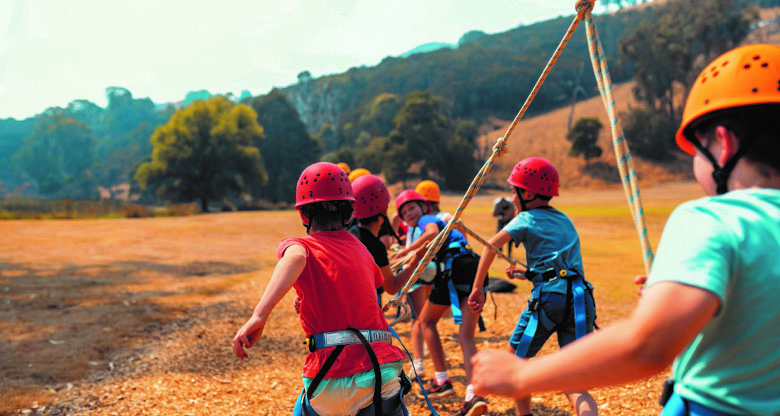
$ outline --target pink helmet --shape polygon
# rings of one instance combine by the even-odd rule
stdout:
[[[531,157],[522,160],[515,165],[507,180],[507,182],[514,186],[528,191],[537,194],[551,197],[558,196],[559,175],[552,163],[545,159],[540,157]]]
[[[345,171],[335,164],[327,162],[320,162],[308,166],[302,173],[296,187],[296,203],[295,208],[311,203],[325,201],[338,200],[355,201],[352,186]]]
[[[353,216],[358,219],[368,218],[384,212],[388,207],[391,197],[389,192],[384,182],[377,176],[370,174],[357,177],[352,184],[356,201],[354,205],[354,211]]]
[[[414,201],[418,201],[425,205],[426,201],[425,198],[420,194],[413,190],[409,189],[401,192],[396,199],[396,208],[400,216],[401,208],[408,202]]]

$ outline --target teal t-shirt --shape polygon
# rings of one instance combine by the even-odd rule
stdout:
[[[739,414],[780,415],[780,295],[780,190],[764,189],[747,189],[687,202],[676,208],[666,223],[647,284],[651,285],[660,281],[673,281],[710,291],[720,299],[721,306],[717,314],[673,364],[675,391],[683,397],[720,411]]]
[[[516,244],[523,244],[526,254],[526,263],[530,271],[540,273],[553,269],[557,270],[566,269],[575,272],[584,279],[579,237],[571,220],[563,212],[551,207],[544,207],[521,212],[506,225],[502,230],[508,232]],[[544,284],[543,291],[567,294],[567,283],[565,279],[558,279]],[[590,289],[591,284],[586,283]]]

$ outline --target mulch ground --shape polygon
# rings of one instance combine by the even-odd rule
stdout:
[[[212,214],[180,218],[124,220],[0,221],[0,305],[0,415],[203,415],[290,414],[301,387],[300,371],[305,357],[302,331],[289,294],[276,308],[264,335],[243,363],[231,355],[232,336],[249,316],[268,281],[275,262],[275,249],[282,236],[303,234],[296,215],[286,212]],[[592,391],[602,415],[657,415],[660,409],[657,400],[665,374],[635,383]],[[478,349],[503,348],[527,300],[530,287],[521,282],[515,293],[494,294],[495,304],[489,298],[484,317],[488,330],[477,335]],[[637,300],[630,276],[623,275],[618,301],[614,289],[598,290],[615,286],[610,273],[593,277],[601,327],[628,314]],[[439,324],[457,396],[434,403],[438,413],[445,415],[457,412],[465,389],[465,379],[455,325],[448,319]],[[562,394],[545,394],[532,398],[535,415],[571,415],[573,410]],[[489,415],[514,415],[511,400],[489,396]],[[494,231],[493,218],[464,220],[487,237]],[[429,414],[424,402],[410,394],[407,404],[412,415]],[[409,323],[401,321],[395,328],[408,345]],[[600,228],[579,220],[585,233]],[[541,354],[556,350],[556,342],[548,342]],[[487,207],[494,196],[473,204]],[[664,223],[662,218],[654,223],[653,233]],[[608,259],[604,262],[624,263],[623,259]],[[640,259],[632,259],[634,271]]]

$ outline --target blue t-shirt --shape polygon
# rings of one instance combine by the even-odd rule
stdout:
[[[449,246],[453,243],[458,243],[462,244],[462,247],[468,247],[468,242],[463,234],[459,230],[452,228],[446,240],[442,243],[440,251],[446,251]],[[418,227],[424,232],[427,225],[432,223],[436,224],[439,232],[440,232],[446,227],[447,223],[436,215],[423,215],[418,221]]]
[[[552,207],[540,207],[526,211],[522,211],[509,222],[502,230],[508,232],[516,244],[523,244],[526,252],[526,262],[529,271],[541,274],[549,270],[559,270],[564,269],[575,273],[584,279],[579,237],[571,220],[562,212]],[[545,283],[543,291],[567,294],[567,284],[566,279],[558,279]],[[587,287],[592,288],[590,284],[586,282]]]
[[[676,208],[666,223],[647,284],[668,281],[680,283],[709,291],[720,299],[720,310],[673,364],[675,391],[683,397],[726,413],[765,415],[780,415],[780,308],[777,301],[780,285],[780,189],[746,189],[687,202]]]

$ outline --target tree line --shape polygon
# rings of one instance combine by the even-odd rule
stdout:
[[[212,96],[200,90],[186,107],[157,106],[148,98],[138,99],[122,87],[107,88],[108,107],[101,108],[86,100],[76,100],[64,108],[50,108],[32,120],[0,120],[0,197],[5,193],[28,193],[58,198],[95,198],[98,186],[108,190],[121,183],[133,183],[132,191],[143,200],[200,201],[205,210],[210,202],[240,198],[258,198],[273,202],[292,202],[291,185],[305,166],[319,160],[343,162],[384,174],[390,183],[431,177],[449,189],[461,189],[469,184],[479,164],[475,140],[487,115],[511,118],[524,100],[570,19],[563,17],[494,35],[471,31],[463,36],[458,48],[387,59],[374,68],[353,68],[342,74],[315,79],[305,70],[295,85],[257,97]],[[681,101],[702,64],[745,39],[758,18],[754,5],[773,5],[779,1],[715,0],[673,0],[596,18],[615,82],[633,78],[638,106],[622,116],[627,140],[639,156],[663,162],[674,152],[672,135],[681,115]],[[570,104],[572,91],[596,95],[595,81],[586,76],[574,89],[574,76],[588,57],[584,36],[575,36],[536,98],[529,114]],[[593,148],[601,126],[579,120],[568,134],[574,156],[597,157],[602,152]]]

